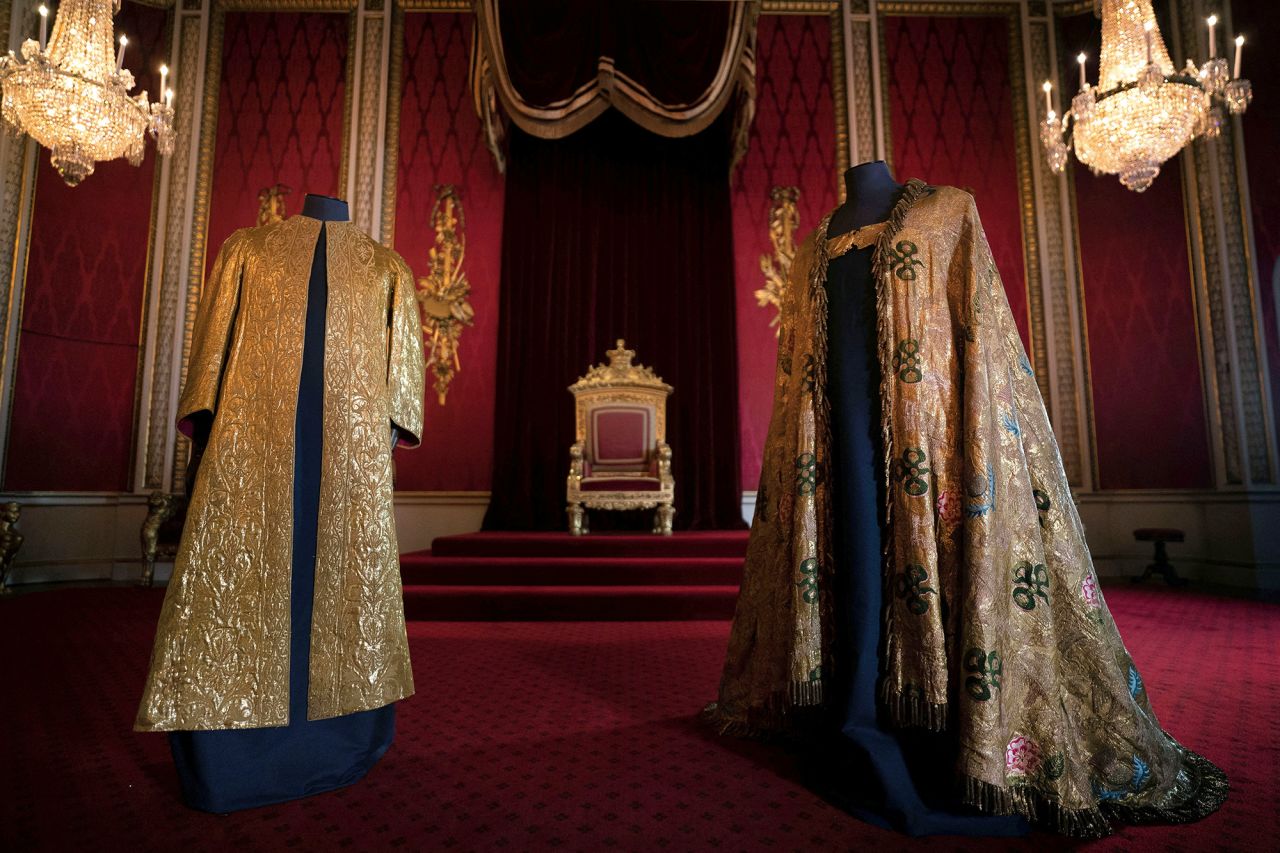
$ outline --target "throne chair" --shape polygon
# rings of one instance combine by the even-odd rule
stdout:
[[[576,441],[570,449],[570,469],[567,481],[569,532],[581,536],[589,531],[587,510],[655,509],[653,534],[672,534],[674,482],[671,472],[671,450],[666,441],[666,401],[673,389],[649,368],[633,362],[635,355],[620,338],[615,349],[608,351],[609,363],[596,365],[569,388],[575,399]]]

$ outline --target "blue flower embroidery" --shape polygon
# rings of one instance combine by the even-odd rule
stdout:
[[[1136,668],[1130,665],[1128,677],[1128,686],[1132,697],[1136,698],[1143,689],[1143,682]]]

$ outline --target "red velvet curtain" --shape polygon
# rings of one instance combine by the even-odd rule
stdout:
[[[484,527],[491,530],[564,529],[568,450],[574,439],[573,400],[566,388],[620,338],[676,389],[668,404],[668,442],[672,447],[679,529],[741,528],[734,277],[728,172],[731,116],[726,113],[704,132],[684,139],[660,138],[610,111],[580,131],[560,141],[539,140],[513,128],[506,188],[501,274],[492,498]]]

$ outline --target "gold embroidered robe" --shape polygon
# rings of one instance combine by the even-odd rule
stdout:
[[[288,723],[295,412],[298,398],[310,274],[321,221],[297,215],[283,222],[237,231],[224,244],[204,288],[196,320],[186,382],[178,404],[180,423],[204,411],[212,414],[212,429],[196,480],[181,543],[159,621],[147,683],[136,723],[137,730],[195,730],[283,726]],[[308,719],[321,719],[379,707],[413,694],[392,502],[391,425],[398,426],[401,446],[417,446],[423,420],[424,362],[420,322],[412,275],[401,258],[346,222],[327,222],[328,297],[325,328],[322,463],[310,661]]]
[[[967,803],[990,811],[1040,817],[1062,832],[1086,837],[1106,833],[1112,817],[1128,822],[1192,820],[1214,811],[1226,796],[1222,771],[1164,734],[1104,601],[1045,408],[970,195],[959,190],[911,181],[887,222],[827,241],[825,219],[796,253],[780,337],[774,404],[745,570],[717,703],[706,710],[723,732],[801,731],[814,725],[830,677],[843,663],[831,655],[832,632],[840,630],[827,599],[832,568],[825,284],[828,258],[874,241],[884,488],[884,610],[881,693],[886,710],[897,723],[954,730],[959,741],[957,774]]]

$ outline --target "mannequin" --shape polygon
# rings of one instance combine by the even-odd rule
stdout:
[[[847,663],[841,675],[841,692],[833,703],[846,762],[823,771],[834,794],[863,819],[916,835],[939,834],[1005,835],[1026,833],[1022,817],[969,816],[934,809],[922,797],[945,804],[949,793],[943,784],[933,797],[924,789],[939,778],[937,752],[950,748],[945,736],[895,732],[877,716],[883,585],[881,568],[883,499],[880,471],[880,370],[876,354],[876,306],[872,267],[873,245],[831,259],[828,275],[828,395],[830,403],[832,444],[832,504],[837,612],[840,620],[837,659]],[[905,188],[894,179],[884,160],[854,166],[845,173],[846,202],[831,215],[826,238],[831,239],[886,220]],[[912,773],[911,752],[931,752],[933,774]]]
[[[305,328],[294,431],[293,535],[290,610],[289,725],[241,730],[177,731],[170,733],[171,748],[187,805],[204,811],[225,812],[270,804],[341,787],[359,780],[385,753],[394,738],[395,704],[327,719],[308,720],[308,694],[315,587],[324,422],[326,310],[329,302],[328,259],[328,223],[346,223],[350,218],[345,200],[308,193],[300,216],[321,221],[307,288]],[[206,417],[193,438],[208,441],[211,417]],[[393,424],[391,434],[393,448],[398,434]]]

